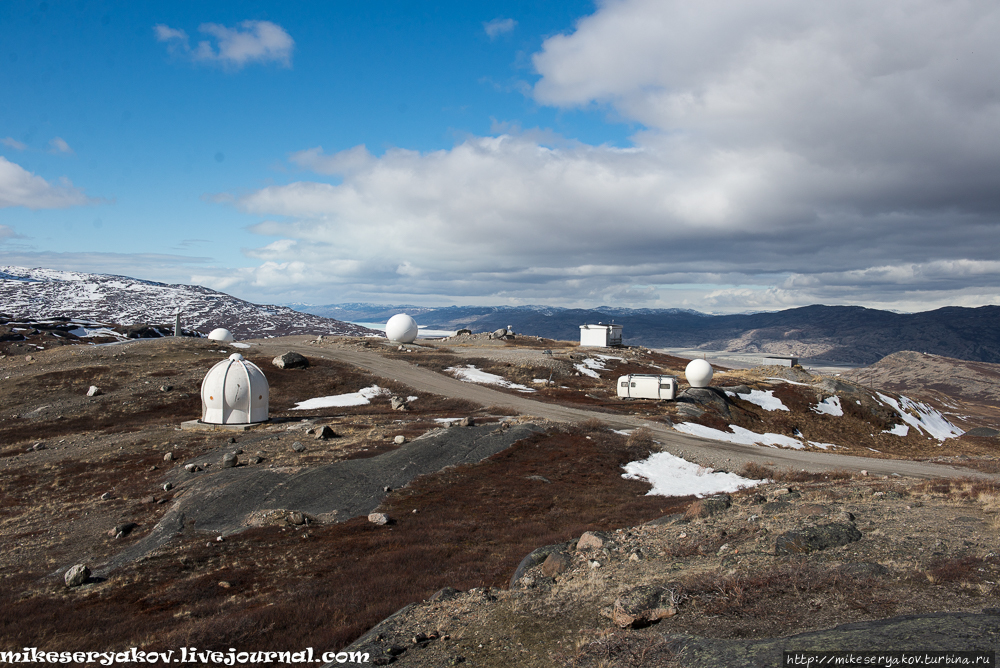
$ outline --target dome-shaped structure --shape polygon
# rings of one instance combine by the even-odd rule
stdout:
[[[228,329],[222,328],[216,328],[206,337],[210,340],[221,342],[233,342],[234,338],[232,334]]]
[[[416,339],[418,332],[418,326],[415,320],[410,316],[406,314],[398,314],[391,317],[386,324],[386,335],[389,340],[402,343],[411,343]]]
[[[259,367],[243,358],[238,352],[212,367],[205,376],[201,388],[201,393],[203,409],[202,422],[213,424],[246,424],[268,421],[269,386],[265,376]]]
[[[691,387],[708,387],[714,373],[713,369],[710,363],[703,359],[694,359],[686,366],[685,375]]]

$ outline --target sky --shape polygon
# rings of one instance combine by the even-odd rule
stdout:
[[[1000,5],[990,1],[630,0],[471,3],[467,2],[25,2],[0,2],[0,264],[128,275],[149,280],[202,285],[260,303],[611,306],[692,309],[716,313],[774,310],[814,304],[851,304],[902,311],[1000,304]]]

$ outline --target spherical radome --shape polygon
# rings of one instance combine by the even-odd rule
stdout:
[[[404,343],[411,343],[416,339],[418,332],[418,326],[416,321],[410,316],[406,314],[398,314],[391,317],[386,324],[386,335],[389,340]]]
[[[210,340],[222,342],[233,342],[234,338],[232,334],[228,329],[222,328],[216,328],[206,337]]]
[[[202,409],[202,422],[212,424],[247,424],[268,421],[269,399],[269,386],[265,376],[259,367],[236,353],[217,363],[207,372],[201,387]]]
[[[712,379],[714,372],[710,363],[703,359],[694,359],[686,366],[685,375],[691,387],[707,387]]]

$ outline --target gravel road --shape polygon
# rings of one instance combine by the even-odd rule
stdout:
[[[608,414],[535,401],[527,397],[501,392],[484,386],[457,380],[404,361],[386,358],[374,351],[348,347],[310,346],[302,336],[275,342],[260,342],[261,349],[273,348],[275,355],[290,349],[308,356],[345,362],[367,370],[379,376],[407,384],[417,390],[449,397],[462,398],[487,406],[509,406],[521,414],[559,422],[575,422],[596,418],[616,429],[649,428],[666,451],[694,462],[717,469],[737,471],[746,463],[752,461],[780,468],[789,468],[817,472],[832,470],[868,471],[872,475],[899,475],[923,478],[946,477],[968,477],[996,479],[1000,477],[963,468],[912,461],[868,458],[827,453],[736,444],[706,439],[683,434],[663,424],[632,416]]]

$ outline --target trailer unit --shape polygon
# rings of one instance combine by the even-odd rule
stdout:
[[[677,377],[668,375],[646,374],[630,374],[619,377],[617,383],[617,394],[619,398],[636,398],[666,400],[672,400],[676,398],[678,386]]]

